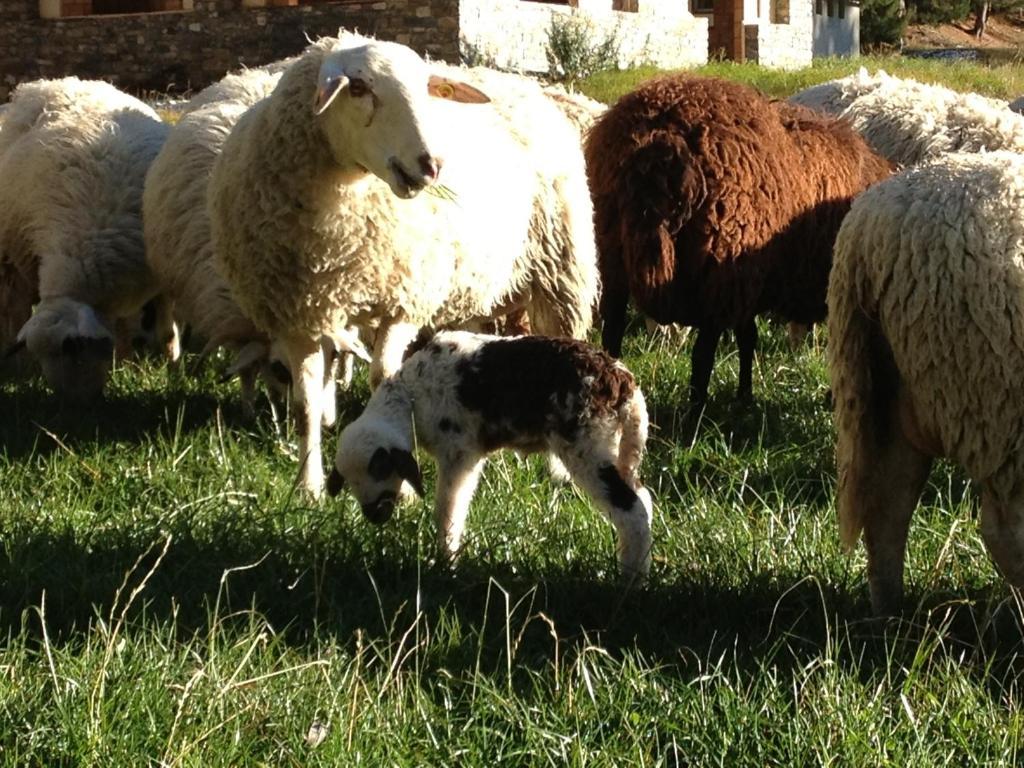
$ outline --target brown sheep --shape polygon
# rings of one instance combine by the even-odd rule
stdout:
[[[773,102],[750,87],[719,79],[677,74],[650,81],[621,99],[596,121],[585,144],[604,292],[600,302],[604,347],[619,357],[628,300],[659,323],[679,323],[699,329],[692,354],[690,400],[698,408],[705,402],[718,339],[726,328],[735,330],[740,355],[739,398],[752,397],[752,363],[757,336],[755,316],[770,311],[786,320],[809,324],[823,319],[832,244],[854,195],[892,172],[888,162],[873,153],[859,136],[843,123],[782,102]]]

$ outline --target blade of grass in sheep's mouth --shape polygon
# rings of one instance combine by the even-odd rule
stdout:
[[[442,184],[433,184],[435,185],[428,186],[425,191],[432,196],[454,202],[457,200],[457,195],[454,190],[447,186]]]

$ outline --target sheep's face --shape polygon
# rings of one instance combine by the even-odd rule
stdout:
[[[361,507],[363,514],[370,522],[381,525],[390,519],[395,509],[404,481],[408,481],[419,495],[423,495],[422,481],[418,464],[410,451],[397,445],[386,430],[377,430],[369,420],[357,419],[342,432],[333,468],[327,482],[327,492],[335,497],[347,483]]]
[[[443,163],[438,147],[443,138],[441,122],[433,98],[478,103],[489,101],[484,94],[468,85],[432,75],[427,65],[414,51],[403,45],[350,36],[343,39],[341,47],[325,55],[320,70],[314,107],[336,160],[344,168],[372,173],[387,183],[397,197],[409,199],[437,181]]]
[[[114,337],[89,306],[67,299],[43,301],[18,334],[18,344],[24,347],[39,362],[44,378],[54,392],[72,401],[87,401],[100,395],[109,373],[113,349]]]

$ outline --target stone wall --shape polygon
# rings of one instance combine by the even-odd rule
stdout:
[[[686,3],[675,0],[637,0],[635,12],[611,11],[612,2],[593,0],[579,0],[579,8],[518,0],[460,0],[459,16],[462,50],[465,57],[507,69],[536,73],[549,71],[546,47],[553,16],[576,14],[592,27],[592,39],[597,42],[614,33],[620,45],[620,66],[626,67],[638,64],[652,64],[666,69],[698,65],[707,61],[708,19],[694,17],[687,9]]]
[[[757,32],[757,62],[769,68],[792,69],[810,66],[813,55],[813,7],[810,0],[770,0],[761,7],[767,12],[760,22]]]
[[[40,0],[0,0],[0,102],[5,100],[16,83],[41,77],[77,76],[104,79],[130,91],[150,90],[179,92],[202,87],[241,65],[257,65],[300,52],[307,38],[335,34],[341,26],[408,44],[419,52],[448,61],[458,61],[458,0],[369,0],[365,2],[326,2],[288,7],[243,7],[243,0],[185,0],[186,11],[53,19],[40,19]]]

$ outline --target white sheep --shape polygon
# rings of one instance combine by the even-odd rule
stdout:
[[[531,126],[511,105],[515,95],[488,105],[486,95],[454,78],[442,78],[406,46],[348,35],[315,43],[284,73],[275,91],[240,118],[215,165],[208,197],[216,257],[244,313],[285,347],[295,383],[296,416],[305,488],[316,496],[323,486],[318,404],[308,395],[323,374],[315,340],[337,327],[378,325],[375,380],[395,371],[413,330],[422,325],[441,326],[496,316],[525,304],[535,331],[580,337],[590,325],[597,288],[591,209],[577,133],[536,85],[536,102],[517,106],[534,110]]]
[[[905,171],[865,191],[855,201],[838,234],[828,294],[829,364],[837,430],[838,508],[842,542],[852,548],[863,530],[872,604],[877,613],[893,612],[902,600],[903,564],[909,524],[934,458],[947,457],[959,463],[981,490],[981,531],[990,552],[1007,580],[1024,588],[1024,392],[1019,384],[1024,374],[1024,156],[1002,151],[984,154],[954,154]]]
[[[792,96],[789,101],[846,118],[877,152],[898,165],[908,166],[954,151],[971,152],[1002,150],[1024,151],[1024,118],[1007,109],[1004,102],[969,93],[959,93],[947,88],[894,77],[882,71],[870,76],[862,69],[859,74],[806,89]]]
[[[618,552],[623,574],[630,578],[647,574],[650,564],[652,501],[637,476],[647,436],[648,420],[644,398],[631,373],[619,361],[581,341],[534,336],[508,338],[461,332],[441,332],[412,353],[399,370],[376,389],[363,413],[343,430],[327,489],[332,496],[348,485],[369,521],[381,524],[392,516],[403,480],[408,482],[423,496],[422,479],[413,451],[418,444],[438,461],[435,513],[441,552],[454,558],[460,548],[468,509],[487,455],[503,447],[526,452],[551,451],[612,522],[618,534]]]
[[[8,331],[21,322],[11,353],[25,347],[39,362],[50,387],[66,396],[83,398],[98,394],[107,378],[117,319],[135,315],[158,287],[144,260],[141,215],[141,196],[145,173],[166,137],[167,127],[149,107],[108,84],[69,78],[29,82],[17,87],[0,131],[0,263],[0,274],[17,275],[16,286],[3,289],[18,295],[0,299],[0,307],[17,315],[4,318]],[[176,345],[168,318],[161,317],[162,339],[171,351]],[[34,314],[29,318],[25,310],[38,299]]]
[[[245,68],[228,74],[200,91],[183,104],[180,110],[182,115],[186,115],[210,104],[229,102],[235,102],[250,105],[265,97],[275,86],[282,72],[294,62],[295,58],[291,57],[269,63],[260,67]]]
[[[284,396],[290,383],[290,374],[277,345],[244,314],[232,296],[228,284],[215,267],[209,217],[206,207],[207,188],[213,164],[234,124],[247,108],[272,92],[282,70],[253,69],[226,76],[229,86],[218,83],[203,91],[205,105],[186,111],[173,129],[147,176],[143,199],[147,259],[171,305],[174,319],[205,341],[204,354],[224,346],[236,354],[228,373],[240,375],[244,405],[251,410],[256,377],[260,374],[272,392]],[[325,370],[323,422],[331,426],[335,417],[335,357],[338,346],[368,356],[346,331],[321,339]]]

